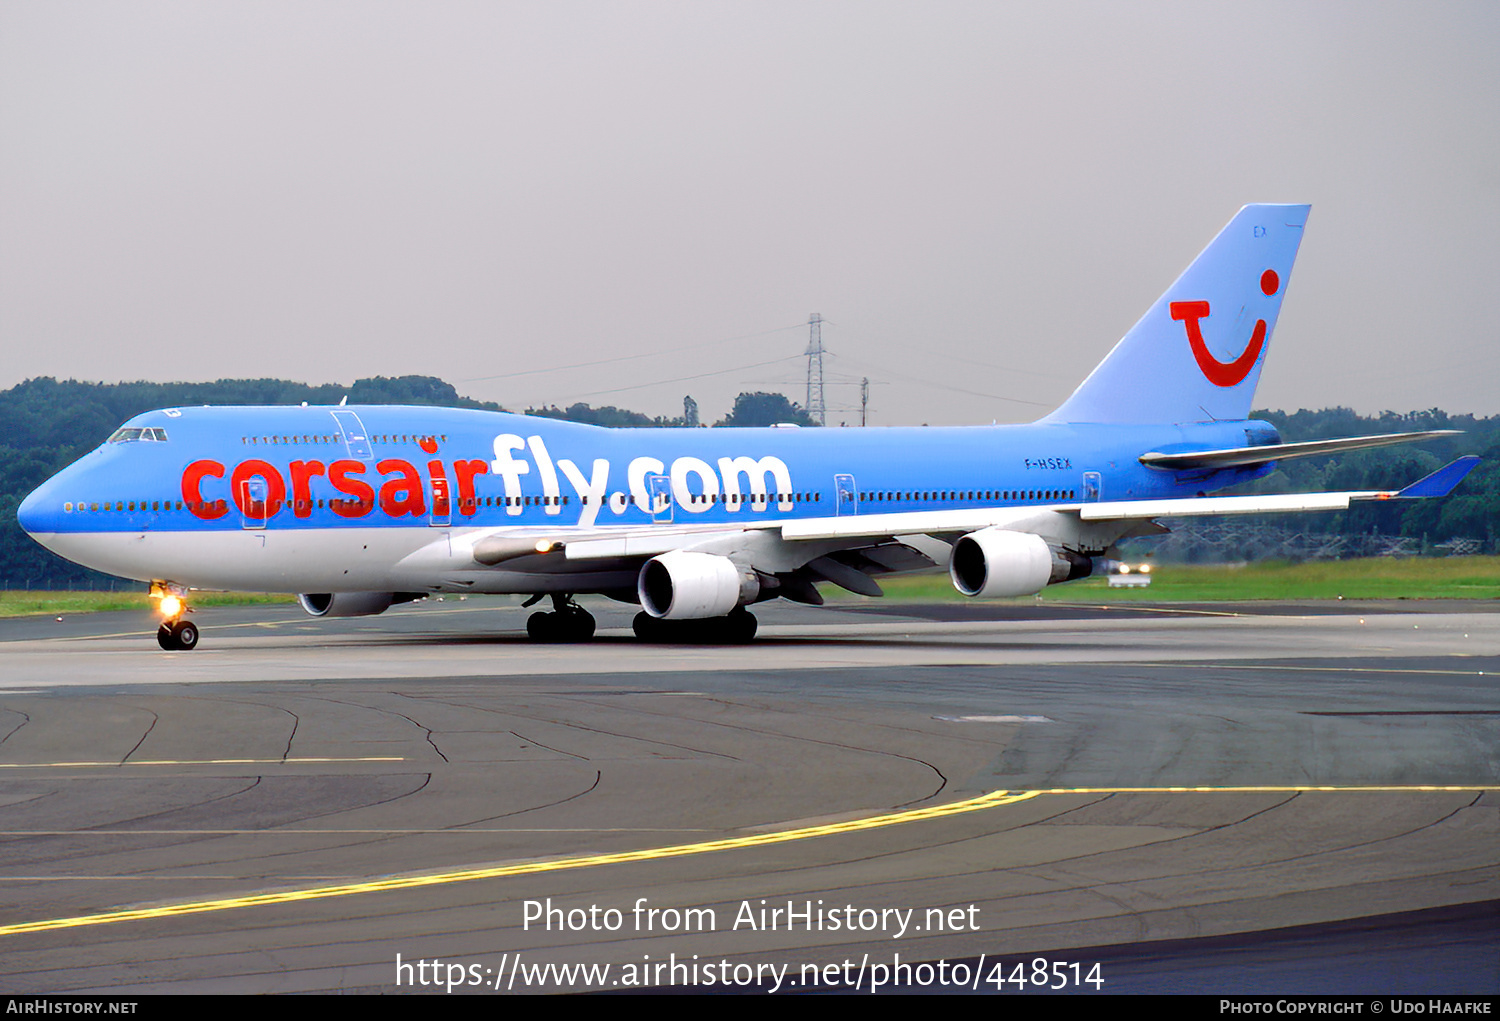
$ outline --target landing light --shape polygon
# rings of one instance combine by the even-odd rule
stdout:
[[[183,607],[181,599],[174,595],[169,594],[163,596],[160,600],[158,609],[165,619],[173,619],[180,615]]]
[[[1119,563],[1108,577],[1107,584],[1109,588],[1139,588],[1151,585],[1152,579],[1153,564],[1148,562],[1134,565]]]

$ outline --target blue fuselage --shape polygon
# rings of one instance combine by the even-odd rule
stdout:
[[[1148,451],[1172,452],[1263,444],[1277,439],[1269,424],[1251,421],[1159,426],[1044,424],[949,428],[610,429],[520,415],[427,407],[364,406],[360,407],[208,407],[149,412],[132,419],[116,436],[48,481],[22,503],[20,521],[30,533],[156,532],[541,525],[557,527],[739,522],[866,513],[1181,497],[1214,491],[1263,475],[1267,467],[1192,473],[1146,468],[1137,459]]]

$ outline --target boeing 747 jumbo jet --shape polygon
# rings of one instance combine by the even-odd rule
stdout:
[[[293,592],[313,617],[366,616],[433,593],[523,593],[554,606],[527,619],[533,639],[578,641],[593,637],[595,619],[573,599],[587,592],[641,605],[634,630],[641,639],[749,640],[757,626],[746,606],[775,597],[820,604],[819,582],[878,597],[882,575],[945,567],[960,593],[981,598],[1024,596],[1090,574],[1121,539],[1165,531],[1154,518],[1343,509],[1352,502],[1446,495],[1478,461],[1466,456],[1399,491],[1214,497],[1205,494],[1267,475],[1278,460],[1430,438],[1444,433],[1424,432],[1287,444],[1268,423],[1247,418],[1310,207],[1303,205],[1245,206],[1057,411],[1030,425],[841,429],[613,429],[485,411],[393,406],[171,408],[141,414],[27,497],[19,521],[38,542],[66,558],[107,573],[149,582],[162,618],[157,639],[165,649],[193,649],[199,630],[185,615],[191,589]]]

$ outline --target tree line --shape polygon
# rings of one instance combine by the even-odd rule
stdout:
[[[360,378],[351,385],[312,385],[277,379],[220,380],[206,383],[133,382],[110,384],[36,378],[0,392],[0,589],[90,587],[109,584],[109,577],[75,565],[45,550],[26,535],[17,522],[16,511],[22,499],[45,480],[104,441],[122,422],[153,409],[207,405],[332,405],[340,403],[438,406],[506,411],[501,405],[460,396],[452,384],[430,376]],[[783,394],[741,393],[720,426],[759,426],[790,422],[808,426],[816,424]],[[685,419],[652,417],[624,409],[574,404],[567,408],[527,408],[527,414],[615,427],[665,427],[685,425]]]
[[[1264,522],[1307,531],[1356,535],[1374,532],[1411,537],[1437,543],[1461,537],[1481,540],[1489,552],[1497,552],[1497,531],[1500,527],[1500,416],[1450,415],[1438,409],[1400,414],[1389,412],[1365,418],[1344,407],[1315,411],[1253,413],[1276,426],[1286,443],[1382,433],[1451,429],[1462,430],[1459,435],[1425,443],[1347,452],[1339,455],[1281,462],[1273,473],[1246,491],[1260,492],[1292,492],[1399,489],[1461,455],[1478,454],[1483,460],[1448,498],[1437,500],[1356,502],[1347,511],[1295,516],[1267,516]]]

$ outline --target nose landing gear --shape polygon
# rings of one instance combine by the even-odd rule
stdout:
[[[200,634],[198,627],[184,617],[191,611],[181,593],[165,583],[152,583],[150,598],[157,601],[156,611],[163,617],[157,632],[158,645],[165,651],[189,651],[197,646]]]
[[[174,622],[163,622],[157,630],[157,641],[162,649],[170,651],[188,651],[196,647],[199,639],[199,629],[192,621],[178,620]]]

